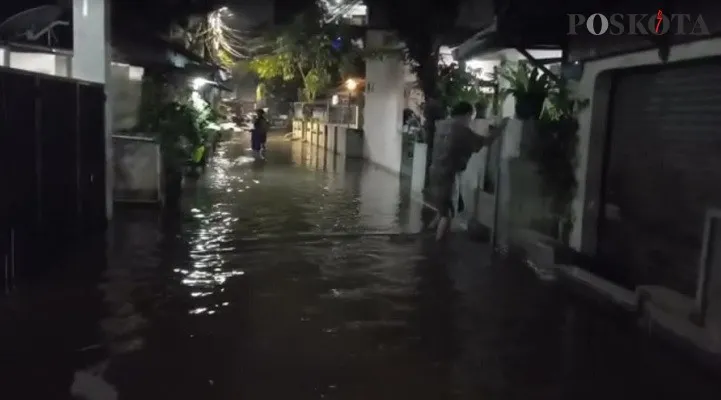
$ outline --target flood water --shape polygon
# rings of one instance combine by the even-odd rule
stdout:
[[[224,144],[201,182],[187,191],[182,214],[163,218],[154,210],[120,210],[107,238],[99,238],[44,280],[21,288],[2,304],[0,319],[0,400],[85,398],[93,400],[198,399],[208,400],[335,399],[438,399],[720,399],[716,380],[669,349],[638,334],[634,325],[612,313],[565,293],[560,287],[541,283],[524,267],[492,259],[489,249],[456,236],[445,250],[419,235],[420,207],[405,197],[398,179],[383,171],[275,137],[270,140],[267,162],[255,162],[248,156],[247,143],[239,138]]]

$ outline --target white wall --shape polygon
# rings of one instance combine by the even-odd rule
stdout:
[[[113,122],[113,133],[134,128],[137,122],[137,113],[141,98],[143,69],[125,64],[112,63],[111,68],[111,74],[107,90],[111,97]]]
[[[55,76],[69,77],[71,72],[70,67],[71,60],[70,56],[56,55],[55,60]]]
[[[359,214],[361,223],[363,227],[371,231],[384,231],[395,227],[398,218],[400,194],[400,179],[396,175],[372,165],[366,165],[361,172],[360,181]]]
[[[364,157],[377,164],[394,172],[400,173],[401,164],[402,140],[401,132],[402,114],[405,100],[404,96],[406,68],[400,56],[389,56],[382,59],[370,60],[366,61],[366,86],[363,127],[365,144]],[[382,34],[379,32],[369,31],[368,36],[369,45],[374,44],[374,36]]]
[[[13,50],[10,54],[10,67],[17,69],[50,75],[67,76],[67,56],[47,53],[17,52]]]
[[[572,247],[578,250],[588,250],[585,244],[589,242],[589,235],[593,235],[591,242],[595,243],[595,227],[598,210],[597,196],[588,196],[588,190],[599,189],[587,187],[587,181],[593,181],[595,186],[600,184],[600,180],[602,157],[602,149],[596,147],[597,137],[591,137],[593,112],[601,114],[606,112],[606,106],[593,102],[608,102],[607,98],[593,98],[600,73],[608,70],[647,65],[660,64],[658,51],[654,49],[585,63],[582,77],[577,86],[579,95],[591,99],[590,107],[579,115],[579,161],[576,175],[579,183],[578,195],[573,205],[576,221],[571,237],[570,243]],[[715,38],[687,44],[672,46],[668,63],[686,60],[721,55],[721,39]],[[606,118],[603,114],[596,118]]]

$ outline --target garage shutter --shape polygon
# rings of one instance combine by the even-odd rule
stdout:
[[[702,63],[666,66],[662,70],[621,73],[615,81],[609,134],[607,138],[602,213],[599,226],[598,253],[604,272],[612,279],[631,287],[642,284],[659,284],[691,295],[695,289],[705,212],[710,208],[721,208],[721,60],[712,59]]]

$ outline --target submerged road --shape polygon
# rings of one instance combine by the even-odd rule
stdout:
[[[45,399],[211,400],[336,399],[350,400],[537,399],[721,399],[717,381],[674,352],[640,334],[628,320],[568,294],[556,286],[539,283],[525,267],[492,260],[490,249],[455,236],[445,251],[412,232],[419,230],[420,208],[404,197],[398,179],[383,171],[275,137],[270,140],[267,162],[253,162],[244,140],[237,139],[222,145],[205,178],[187,191],[182,214],[162,219],[154,210],[120,210],[107,238],[100,238],[42,282],[24,287],[0,304],[0,398],[4,400]]]

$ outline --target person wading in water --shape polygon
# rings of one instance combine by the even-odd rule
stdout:
[[[437,211],[436,218],[428,225],[430,229],[436,228],[436,241],[442,240],[450,229],[451,219],[456,215],[456,200],[462,209],[463,201],[459,193],[457,199],[453,199],[457,192],[458,182],[458,177],[466,168],[468,162],[473,153],[480,151],[484,146],[488,146],[500,136],[504,128],[506,121],[505,119],[499,127],[489,126],[489,136],[482,136],[474,132],[469,126],[475,117],[475,109],[470,103],[460,102],[454,106],[451,112],[451,121],[439,133],[432,164],[430,170],[430,190],[431,202]]]
[[[251,133],[251,147],[254,153],[258,156],[263,157],[267,139],[267,135],[269,128],[269,124],[265,116],[265,111],[259,108],[256,112],[256,117],[253,124],[253,129]]]

